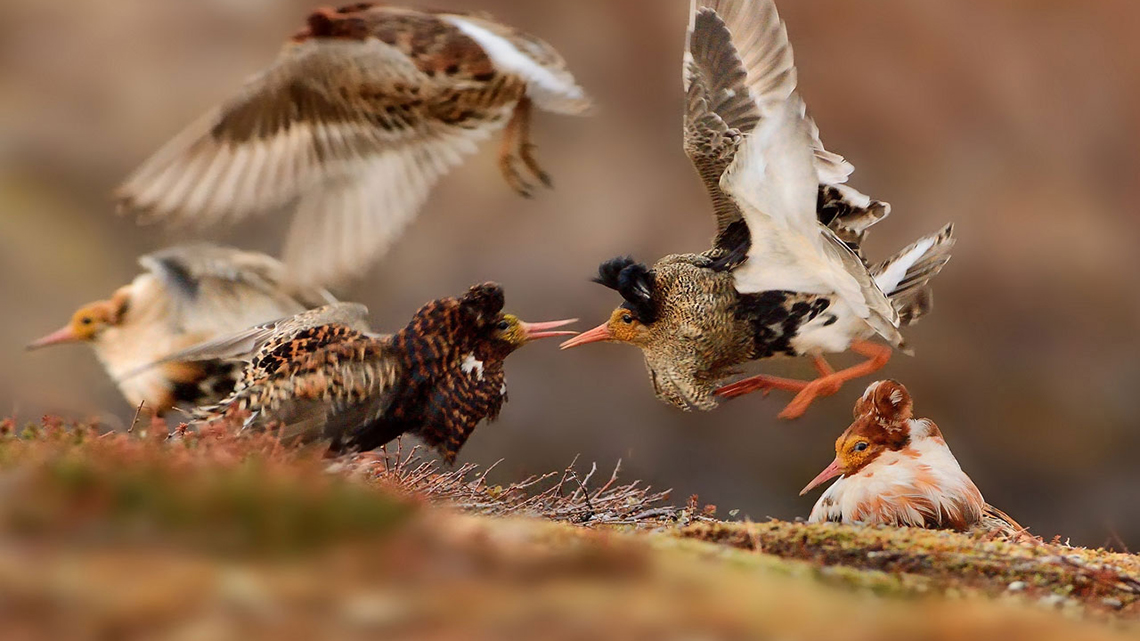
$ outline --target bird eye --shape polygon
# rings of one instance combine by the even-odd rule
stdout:
[[[626,314],[622,316],[622,321],[627,324],[632,324],[634,319],[633,318],[630,314]]]
[[[861,452],[866,450],[870,445],[866,442],[858,442],[852,450],[856,452]]]
[[[80,320],[82,325],[90,325],[93,323],[93,319],[90,317],[85,317]]]
[[[498,329],[502,331],[506,331],[510,326],[509,322],[505,320],[503,320],[497,325]]]

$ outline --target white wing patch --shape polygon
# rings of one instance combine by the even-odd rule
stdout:
[[[541,103],[541,98],[545,95],[562,101],[569,100],[574,101],[587,100],[584,91],[573,82],[543,66],[521,51],[507,39],[470,20],[455,16],[443,16],[443,19],[454,25],[466,35],[477,42],[500,70],[518,75],[526,80],[530,89],[534,91],[534,96]]]
[[[937,239],[933,237],[929,237],[915,244],[912,249],[892,263],[881,273],[874,277],[875,282],[883,292],[889,295],[905,277],[908,270],[922,258],[934,245]]]
[[[474,353],[468,353],[461,365],[461,369],[465,374],[470,375],[474,374],[479,380],[483,380],[484,376],[484,366],[483,362],[475,358]]]
[[[870,315],[857,281],[846,269],[840,257],[825,247],[827,230],[818,223],[815,211],[818,188],[818,174],[814,165],[809,126],[803,117],[803,102],[794,94],[789,100],[771,107],[756,131],[748,136],[721,180],[721,188],[733,198],[741,209],[752,237],[749,260],[735,272],[736,289],[742,293],[754,293],[767,290],[787,290],[824,295],[838,294],[861,319]]]

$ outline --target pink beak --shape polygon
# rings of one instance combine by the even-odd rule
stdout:
[[[801,497],[823,483],[842,474],[842,464],[837,457],[833,462],[818,475],[799,493]]]
[[[607,341],[613,340],[613,336],[607,324],[602,324],[595,328],[581,334],[574,338],[564,342],[559,347],[564,350],[591,343]]]
[[[528,341],[546,338],[562,336],[572,336],[577,334],[577,332],[571,331],[550,331],[575,322],[579,319],[564,320],[534,323],[519,322]]]
[[[26,349],[32,350],[53,345],[78,341],[80,340],[70,327],[65,327],[39,339],[27,345]]]

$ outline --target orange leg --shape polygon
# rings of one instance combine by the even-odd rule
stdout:
[[[871,374],[881,369],[889,360],[893,350],[889,347],[866,341],[855,341],[850,345],[850,350],[868,358],[866,362],[835,372],[822,357],[817,356],[812,360],[821,377],[811,381],[801,381],[761,375],[748,378],[718,389],[716,395],[728,398],[732,398],[763,389],[766,394],[773,389],[795,392],[796,396],[779,415],[780,418],[793,419],[802,416],[817,398],[833,395],[847,382]]]
[[[733,398],[757,391],[763,391],[766,397],[772,389],[798,393],[802,391],[808,386],[810,382],[765,375],[757,375],[717,389],[716,394],[725,398]],[[813,363],[822,378],[836,373],[822,356],[813,356]]]

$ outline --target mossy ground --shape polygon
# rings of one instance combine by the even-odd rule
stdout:
[[[367,457],[333,463],[314,450],[283,449],[271,436],[235,437],[219,432],[193,435],[175,443],[147,433],[101,435],[93,430],[50,421],[26,430],[0,426],[0,638],[347,638],[381,635],[403,638],[655,638],[1033,639],[1124,638],[1137,631],[1140,561],[1135,556],[1035,542],[1013,543],[954,533],[795,524],[719,522],[695,505],[667,508],[660,493],[570,470],[508,487],[490,487],[474,469],[442,470],[406,456],[398,461]]]

